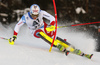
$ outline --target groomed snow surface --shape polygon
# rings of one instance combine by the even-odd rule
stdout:
[[[86,53],[90,53],[89,54],[93,53],[94,55],[91,60],[84,57],[82,57],[71,53],[70,52],[68,56],[64,56],[66,55],[64,53],[59,51],[58,49],[53,47],[52,51],[50,53],[49,51],[50,45],[41,39],[38,39],[34,37],[31,35],[29,30],[27,26],[25,25],[23,26],[22,26],[16,40],[15,45],[10,45],[7,40],[0,39],[0,65],[100,65],[100,53],[95,51],[96,43],[94,39],[93,39],[91,35],[90,37],[87,33],[78,31],[74,31],[74,27],[73,29],[67,28],[58,29],[57,36],[58,36],[64,39],[65,38],[66,38],[68,42],[69,42],[77,48]],[[6,26],[6,29],[0,22],[0,37],[2,37],[9,38],[13,36],[13,31],[15,24],[15,23],[12,24],[8,26]]]

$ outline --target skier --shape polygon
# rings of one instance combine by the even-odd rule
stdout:
[[[31,4],[30,10],[31,11],[23,15],[19,21],[16,25],[14,29],[14,33],[13,37],[9,39],[9,43],[12,45],[13,45],[15,40],[17,39],[17,35],[21,26],[26,23],[31,32],[32,35],[38,38],[40,37],[37,36],[38,32],[43,31],[43,30],[40,30],[44,28],[46,24],[43,20],[43,17],[49,20],[50,20],[50,25],[54,25],[55,23],[55,18],[51,15],[45,11],[40,9],[40,8],[37,4],[33,4],[32,6]],[[52,32],[47,32],[45,29],[44,31],[51,37],[54,35],[52,33],[54,32],[50,33]]]
[[[55,25],[55,18],[50,14],[45,11],[40,9],[40,8],[37,4],[33,4],[32,6],[31,4],[30,10],[31,11],[23,15],[19,21],[16,25],[14,29],[14,33],[13,37],[8,40],[11,45],[13,45],[16,39],[17,39],[17,35],[21,26],[26,23],[31,32],[32,35],[38,38],[45,38],[43,39],[49,42],[53,39],[52,38],[53,34],[54,36],[54,31],[49,32],[45,30],[47,29],[44,29],[48,26],[47,25],[43,20],[43,17],[49,20],[50,20],[50,25]],[[54,44],[54,47],[56,47],[61,51],[66,52],[66,56],[69,52],[69,50],[67,50],[63,45],[59,44]],[[74,50],[72,52],[78,55],[84,56],[84,52],[83,54],[80,50],[76,49],[73,49],[72,46],[70,49]],[[67,44],[68,44],[70,43],[66,42],[62,39],[58,37],[57,38],[59,42],[59,40]],[[86,57],[90,59],[92,55],[85,55]],[[47,39],[42,36],[43,35],[44,35],[48,38]],[[71,47],[69,45],[66,46]]]

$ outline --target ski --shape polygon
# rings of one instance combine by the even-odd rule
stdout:
[[[65,52],[66,57],[69,53],[73,53],[80,56],[83,56],[89,59],[91,59],[92,58],[93,54],[86,54],[82,52],[79,49],[75,49],[76,48],[66,41],[60,38],[60,37],[57,37],[54,42],[54,45],[52,46],[57,47],[58,45],[60,46],[60,45],[63,46],[65,49],[62,51]],[[54,40],[43,32],[39,32],[38,36],[43,39],[44,41],[48,42],[51,45],[52,42]],[[59,44],[61,44],[59,45]]]
[[[85,57],[89,59],[91,59],[93,56],[93,54],[84,54]]]
[[[73,52],[74,50],[75,49],[65,43],[57,39],[55,39],[54,44],[53,46],[57,47],[58,44],[60,44],[66,48],[68,48],[69,51]],[[52,42],[54,40],[43,32],[39,32],[38,36],[44,40],[45,41],[49,43],[50,45]]]

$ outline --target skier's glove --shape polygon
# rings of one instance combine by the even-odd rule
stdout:
[[[17,38],[17,36],[15,34],[12,38],[8,39],[9,43],[9,44],[14,45],[14,43]]]
[[[52,25],[54,26],[55,25],[55,21],[53,21],[49,24]]]
[[[49,32],[54,31],[55,30],[55,26],[53,25],[55,25],[55,21],[52,21],[48,27],[45,29]]]

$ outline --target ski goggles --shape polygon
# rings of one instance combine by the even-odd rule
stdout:
[[[31,15],[32,18],[36,18],[40,15],[38,14],[36,15],[32,14]]]

